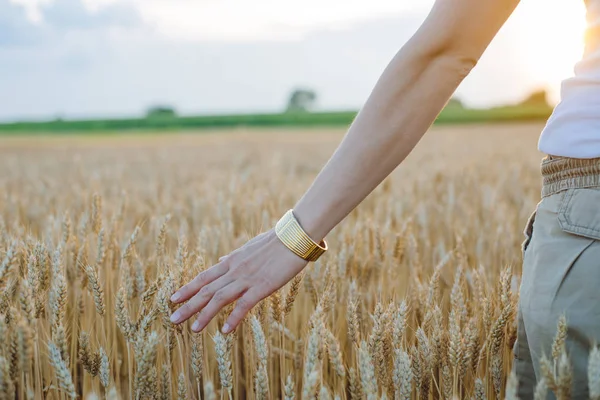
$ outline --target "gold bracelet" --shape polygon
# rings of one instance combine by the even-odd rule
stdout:
[[[284,215],[277,223],[275,229],[276,234],[283,244],[287,247],[294,253],[300,257],[310,262],[316,261],[327,249],[327,243],[323,239],[320,244],[319,244],[312,240],[299,224],[293,213],[293,210],[289,210]]]

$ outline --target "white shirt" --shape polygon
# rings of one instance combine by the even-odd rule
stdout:
[[[595,158],[600,157],[600,0],[586,0],[588,29],[586,33],[586,41],[584,54],[582,60],[576,64],[573,77],[565,80],[561,86],[561,99],[547,123],[539,140],[539,150],[546,154],[576,158]]]

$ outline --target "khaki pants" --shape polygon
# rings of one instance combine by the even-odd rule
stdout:
[[[519,380],[519,398],[532,400],[536,382],[541,378],[539,361],[544,353],[549,359],[559,317],[565,314],[568,327],[566,345],[573,369],[572,399],[588,399],[587,370],[588,353],[595,342],[600,344],[600,159],[588,160],[579,160],[556,157],[548,157],[541,163],[544,181],[542,199],[528,224],[525,232],[527,237],[523,247],[524,259],[518,318],[518,338],[514,348],[516,369]],[[548,398],[554,399],[550,393]]]

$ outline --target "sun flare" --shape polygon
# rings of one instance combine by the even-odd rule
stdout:
[[[522,56],[526,58],[526,64],[530,66],[531,79],[539,83],[539,85],[551,88],[551,95],[554,100],[558,100],[559,96],[560,81],[572,75],[574,64],[581,59],[584,48],[584,34],[586,25],[584,1],[558,1],[535,0],[523,4],[523,20],[523,45],[525,50]]]

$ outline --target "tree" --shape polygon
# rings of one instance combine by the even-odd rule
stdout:
[[[308,112],[313,106],[317,98],[316,94],[313,90],[307,89],[295,89],[291,94],[288,101],[287,110],[289,112]]]
[[[464,104],[461,99],[455,96],[453,96],[448,102],[446,105],[447,108],[461,108],[459,109],[465,108],[464,105]]]
[[[534,106],[550,108],[551,106],[548,100],[548,95],[547,91],[542,89],[543,90],[537,90],[530,94],[526,99],[522,101],[519,105],[524,106]]]
[[[174,108],[166,106],[156,106],[149,108],[146,113],[146,117],[149,118],[172,118],[177,116],[177,114]]]

